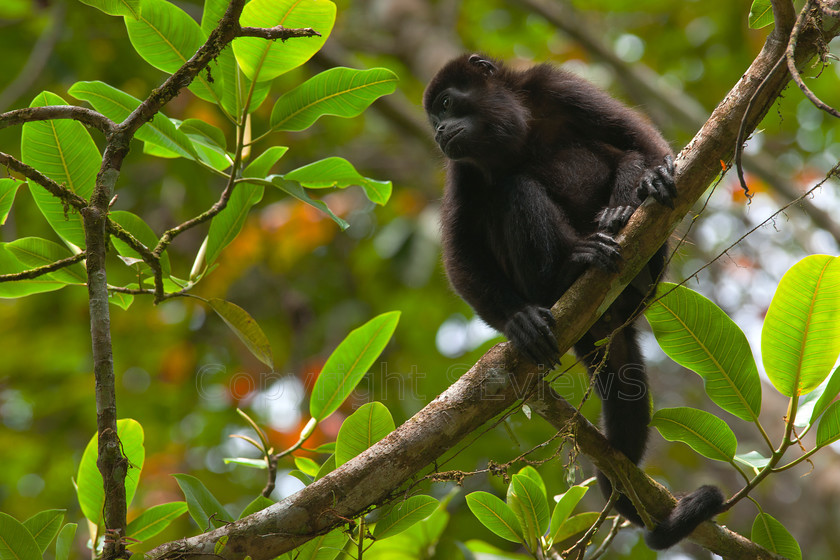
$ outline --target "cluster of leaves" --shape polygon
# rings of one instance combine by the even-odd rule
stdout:
[[[137,282],[111,287],[112,302],[127,309],[137,292],[144,293],[144,279],[154,276],[149,260],[158,262],[166,295],[191,289],[213,267],[223,249],[240,233],[250,209],[261,200],[266,187],[274,188],[327,214],[343,229],[348,225],[322,201],[310,196],[308,190],[360,186],[372,203],[385,204],[391,195],[391,183],[363,177],[347,160],[333,156],[280,174],[269,173],[289,148],[274,145],[256,154],[254,145],[275,131],[303,131],[324,115],[355,117],[379,97],[394,91],[397,78],[390,70],[334,68],[321,73],[282,95],[274,104],[267,129],[253,139],[249,135],[249,115],[266,100],[273,80],[307,61],[323,45],[335,22],[334,3],[254,0],[246,5],[240,20],[242,26],[303,25],[317,29],[321,36],[280,43],[252,37],[239,37],[188,87],[196,96],[215,105],[232,127],[236,145],[228,146],[228,132],[198,119],[177,120],[159,112],[136,132],[145,153],[164,158],[184,158],[228,181],[226,205],[220,212],[212,209],[192,221],[200,223],[210,218],[209,230],[188,274],[174,274],[167,250],[169,239],[184,228],[173,228],[159,237],[141,217],[122,209],[110,212],[110,222],[135,238],[146,250],[143,255],[122,238],[113,238],[114,249],[126,265],[136,270]],[[182,67],[206,40],[228,6],[226,0],[207,0],[200,25],[177,6],[164,0],[129,0],[122,2],[86,0],[109,15],[122,16],[130,42],[138,54],[152,66],[170,74]],[[74,120],[26,122],[21,138],[22,160],[87,201],[92,192],[102,156],[85,126]],[[21,273],[79,254],[86,244],[80,216],[67,210],[66,203],[30,181],[30,191],[43,217],[67,247],[43,238],[26,238],[0,244],[0,274]],[[73,83],[68,92],[117,124],[125,120],[142,101],[102,81]],[[77,263],[38,277],[0,283],[0,297],[19,297],[86,283],[84,267]],[[0,180],[0,223],[6,220],[20,182],[14,179]],[[34,97],[30,107],[66,105],[66,100],[47,90]],[[215,307],[226,320],[234,316]]]
[[[538,472],[532,466],[526,466],[512,476],[505,502],[492,494],[481,491],[471,493],[466,498],[468,506],[478,520],[495,534],[506,540],[522,544],[536,557],[546,557],[552,547],[586,530],[595,523],[599,516],[599,512],[588,512],[571,515],[572,511],[586,493],[594,478],[569,488],[565,493],[555,497],[556,504],[550,515],[545,484]]]

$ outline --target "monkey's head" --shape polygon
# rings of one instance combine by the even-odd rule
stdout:
[[[435,140],[442,151],[450,160],[465,161],[484,167],[495,167],[504,163],[505,159],[516,155],[525,142],[528,132],[529,110],[518,97],[508,78],[509,72],[498,62],[479,54],[467,54],[454,59],[445,65],[433,78],[428,85],[424,94],[424,106],[435,133]]]

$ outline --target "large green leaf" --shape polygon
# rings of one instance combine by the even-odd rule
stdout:
[[[55,560],[69,560],[70,554],[74,539],[77,527],[77,523],[69,523],[64,525],[60,531],[56,540],[56,545]]]
[[[587,530],[596,522],[599,516],[599,512],[585,512],[573,516],[566,520],[563,524],[554,534],[554,542],[561,542]]]
[[[771,1],[769,0],[753,0],[749,13],[748,24],[751,29],[759,29],[765,27],[774,23],[774,19]]]
[[[188,510],[186,502],[177,501],[153,506],[142,513],[128,524],[126,531],[127,536],[138,541],[145,541],[156,535],[168,527],[176,518],[180,516]]]
[[[433,497],[426,495],[416,495],[396,504],[390,508],[388,512],[377,521],[373,533],[375,539],[380,540],[401,533],[415,524],[430,516],[439,506],[439,502]]]
[[[556,536],[571,514],[573,510],[584,496],[588,490],[588,486],[582,484],[570,487],[566,492],[561,495],[555,507],[550,520],[551,541],[556,541]]]
[[[840,439],[840,400],[830,405],[821,419],[818,427],[816,441],[817,447],[822,447]]]
[[[340,466],[358,455],[386,436],[394,430],[395,426],[392,416],[384,404],[374,401],[365,404],[344,420],[338,432],[336,444],[336,466]]]
[[[737,440],[735,435],[726,423],[721,419],[714,415],[704,411],[685,407],[661,409],[655,413],[651,421],[651,425],[657,428],[665,439],[672,441],[680,441],[688,445],[697,452],[708,458],[729,463],[733,458],[737,449]]]
[[[826,255],[813,255],[803,259],[793,266],[782,278],[766,315],[761,338],[762,358],[768,377],[778,391],[789,397],[806,393],[818,386],[827,376],[835,364],[840,353],[840,258]]]
[[[317,75],[280,97],[273,108],[270,122],[271,128],[276,130],[299,131],[307,128],[323,115],[331,115],[348,118],[357,116],[379,97],[392,93],[396,89],[397,75],[383,67],[366,70],[357,70],[340,67],[330,69]]]
[[[148,249],[150,250],[154,249],[158,242],[158,237],[149,225],[138,216],[130,212],[124,211],[113,211],[109,213],[110,218],[128,232]],[[111,239],[119,255],[134,259],[142,259],[141,255],[135,251],[126,243],[113,235]],[[160,259],[160,264],[164,277],[170,276],[171,268],[169,256],[167,252],[163,252]]]
[[[289,557],[295,560],[334,560],[340,553],[349,539],[349,535],[341,528],[332,531],[324,535],[317,536],[295,550]]]
[[[479,491],[466,495],[467,506],[481,523],[496,535],[511,542],[524,543],[522,528],[512,509],[501,499],[487,492]]]
[[[801,550],[797,542],[784,526],[774,518],[768,514],[764,513],[759,513],[754,521],[751,534],[751,540],[770,551],[790,560],[802,560],[802,555]]]
[[[314,189],[329,188],[345,188],[352,185],[358,185],[363,189],[368,199],[377,204],[384,205],[391,196],[392,185],[390,181],[378,181],[363,176],[345,159],[338,157],[329,157],[288,172],[283,177],[287,180],[296,181],[305,187]]]
[[[0,560],[41,560],[42,556],[37,543],[26,527],[13,517],[0,511]]]
[[[190,475],[182,474],[173,475],[186,498],[189,513],[201,531],[221,527],[234,520],[218,500],[206,487],[200,480]]]
[[[76,480],[77,490],[77,495],[82,512],[91,523],[98,526],[102,524],[102,514],[105,500],[102,477],[96,465],[97,457],[97,435],[93,435],[82,456]],[[122,419],[117,421],[118,435],[122,446],[121,448],[127,459],[129,466],[125,480],[126,498],[127,504],[130,505],[136,490],[145,457],[145,450],[143,445],[144,437],[142,426],[136,421],[132,419]]]
[[[73,84],[67,92],[79,99],[86,101],[96,110],[115,122],[122,122],[141,104],[140,100],[118,89],[99,81],[84,81]],[[194,146],[185,133],[178,130],[175,125],[163,113],[156,113],[152,120],[144,124],[137,130],[135,137],[139,140],[151,143],[164,148],[181,157],[196,159],[197,155]]]
[[[96,8],[109,15],[116,16],[128,16],[137,19],[139,16],[140,4],[141,0],[79,0],[83,3]]]
[[[59,509],[52,509],[39,512],[22,523],[34,538],[42,554],[43,554],[61,529],[65,513],[65,510]]]
[[[125,17],[125,23],[129,38],[137,53],[152,66],[171,75],[187,62],[206,41],[207,35],[195,21],[185,12],[173,4],[164,0],[143,0],[139,19]],[[209,68],[213,79],[211,84],[207,77],[209,72],[203,71],[197,75],[189,89],[202,99],[215,103],[220,102],[221,96],[215,92],[224,90],[223,76],[215,62],[211,62]]]
[[[819,417],[829,406],[840,392],[840,365],[834,369],[834,370],[829,378],[824,390],[815,404],[808,423],[814,424]]]
[[[336,410],[350,394],[379,356],[391,338],[399,320],[400,312],[395,311],[382,314],[350,332],[328,358],[312,389],[310,404],[310,415],[317,421],[323,420]]]
[[[310,27],[322,35],[318,37],[295,38],[284,42],[247,37],[238,38],[233,41],[233,52],[243,72],[249,79],[259,81],[269,81],[286,72],[301,65],[311,58],[323,45],[331,32],[335,20],[336,8],[332,2],[325,0],[253,0],[244,7],[240,20],[242,26],[269,28],[280,25],[289,28],[301,28]]]
[[[334,214],[324,202],[320,200],[312,199],[300,185],[296,183],[284,180],[283,175],[272,175],[266,178],[271,182],[271,184],[294,198],[323,212],[339,225],[342,230],[345,230],[349,225],[346,221]]]
[[[21,154],[23,162],[37,169],[56,182],[86,199],[92,194],[101,161],[101,155],[86,128],[78,121],[66,119],[28,122],[23,125],[21,139]],[[67,210],[63,202],[30,180],[29,187],[33,197],[41,212],[58,235],[81,248],[85,246],[84,232],[80,215],[74,210]],[[35,97],[30,107],[53,105],[67,105],[62,98],[45,90]]]
[[[0,227],[5,223],[14,201],[18,188],[21,183],[17,180],[10,178],[0,178]]]
[[[31,237],[25,237],[6,244],[6,248],[12,253],[17,260],[30,268],[35,268],[48,265],[73,255],[67,248],[46,239]],[[86,284],[86,270],[79,262],[45,275],[50,279],[69,284]]]
[[[272,146],[267,149],[258,156],[252,161],[248,165],[243,172],[243,177],[262,178],[268,175],[271,169],[288,150],[288,147],[282,146]]]
[[[706,392],[718,406],[744,420],[751,421],[757,419],[761,405],[761,387],[756,365],[744,333],[720,308],[703,296],[685,287],[663,282],[658,288],[656,301],[650,305],[645,314],[661,347],[666,354],[679,364],[698,373],[703,379]]]
[[[255,357],[274,370],[273,356],[270,343],[263,331],[253,318],[242,308],[230,302],[216,298],[212,298],[208,302],[213,309],[240,339]]]
[[[10,282],[0,282],[0,298],[16,298],[23,297],[34,294],[57,290],[62,288],[68,284],[55,280],[49,275],[43,275],[33,279]],[[20,262],[12,253],[8,248],[8,243],[0,243],[0,274],[10,274],[23,272],[32,268]]]
[[[549,509],[545,493],[539,485],[526,475],[515,474],[512,478],[507,495],[507,503],[513,511],[523,530],[523,534],[531,551],[536,551],[539,540],[548,530],[550,519]]]

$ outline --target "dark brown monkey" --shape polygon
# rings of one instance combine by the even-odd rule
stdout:
[[[641,116],[586,81],[550,65],[539,65],[519,72],[480,54],[457,57],[444,66],[428,85],[423,103],[435,132],[435,140],[448,160],[442,216],[444,263],[452,286],[488,324],[505,334],[521,354],[536,364],[555,365],[560,355],[552,329],[555,322],[549,310],[588,265],[614,270],[621,258],[613,236],[647,196],[672,207],[675,195],[673,153],[659,132]],[[636,464],[642,459],[647,441],[651,401],[635,327],[631,325],[614,333],[606,364],[594,382],[603,403],[604,428],[609,442]],[[576,354],[585,360],[592,374],[603,356],[595,345],[642,309],[648,290],[664,269],[666,250],[663,245],[635,281],[623,291],[599,321],[574,346]],[[651,548],[666,549],[691,533],[697,525],[718,513],[724,497],[716,487],[704,486],[680,500],[670,516],[645,535]],[[621,496],[615,509],[639,525],[642,520],[627,497]],[[612,491],[609,481],[599,473],[599,482],[606,496]]]

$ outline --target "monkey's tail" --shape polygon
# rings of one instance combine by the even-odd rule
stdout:
[[[624,366],[608,385],[604,385],[604,379],[599,379],[598,389],[602,396],[604,427],[608,441],[636,464],[640,462],[646,445],[651,406],[644,369],[639,360],[635,366]],[[720,513],[724,500],[723,494],[717,487],[705,485],[680,499],[667,518],[660,521],[653,530],[646,531],[645,539],[649,547],[656,550],[669,548],[689,535],[698,525]],[[617,511],[637,525],[644,525],[632,503],[625,495],[621,495],[614,506]],[[607,500],[612,492],[612,484],[602,473],[598,473],[599,483]]]

